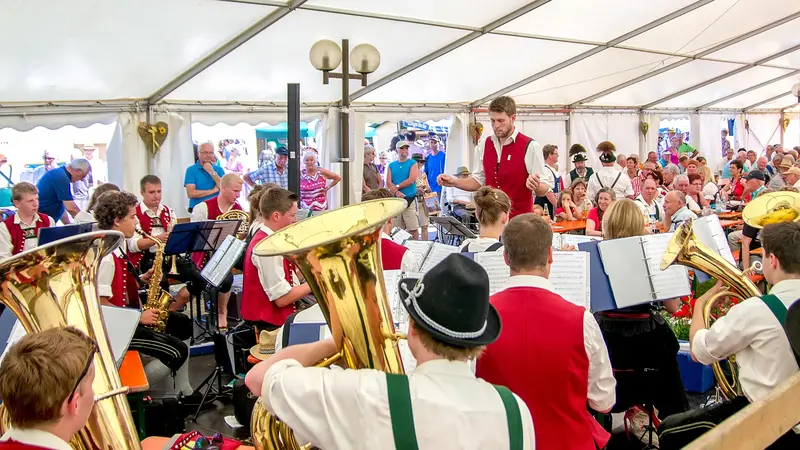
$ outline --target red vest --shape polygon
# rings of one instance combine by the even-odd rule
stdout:
[[[282,326],[286,320],[295,310],[294,304],[280,307],[269,299],[261,283],[257,268],[252,261],[252,256],[255,246],[269,235],[260,228],[253,237],[246,251],[243,266],[243,277],[241,315],[244,320],[256,322],[261,321],[277,326]],[[294,286],[293,279],[294,265],[290,260],[282,258],[285,279],[290,285]]]
[[[400,270],[402,267],[402,260],[404,255],[408,250],[406,247],[402,246],[387,238],[381,238],[381,258],[384,271],[385,270]]]
[[[500,160],[498,162],[496,149],[492,139],[486,139],[483,158],[483,167],[486,181],[486,185],[498,188],[507,194],[511,201],[510,219],[522,213],[529,213],[533,211],[533,194],[526,186],[528,175],[525,159],[527,148],[532,139],[519,132],[514,141],[502,148]]]
[[[140,305],[138,294],[138,287],[137,282],[130,270],[127,260],[123,257],[119,257],[115,254],[112,254],[115,266],[114,276],[111,287],[112,291],[112,295],[110,302],[114,305],[120,307],[133,307],[138,308]]]
[[[11,215],[4,222],[11,238],[12,248],[12,255],[15,255],[23,251],[25,243],[25,234],[20,224],[15,223],[15,215]],[[35,233],[38,238],[40,228],[50,227],[50,218],[46,215],[41,213],[37,213],[39,220],[35,222]]]
[[[585,309],[570,303],[558,295],[544,289],[529,287],[513,287],[491,296],[491,302],[499,312],[503,326],[503,331],[496,343],[490,344],[477,363],[476,375],[490,383],[506,386],[520,397],[528,406],[535,424],[536,450],[585,449],[604,448],[610,437],[588,413],[587,402],[589,362],[584,345],[583,321]],[[594,432],[603,433],[594,437]]]
[[[31,445],[11,440],[7,440],[9,441],[0,442],[0,450],[22,450],[26,449],[39,450],[48,450],[48,448]]]
[[[147,235],[152,235],[153,226],[156,219],[151,217],[145,212],[147,208],[144,204],[140,203],[136,208],[136,215],[141,228]],[[170,210],[168,207],[164,207],[159,217],[161,223],[158,225],[166,230],[168,229],[172,218]],[[140,262],[144,255],[143,251],[150,251],[148,250],[144,250],[142,251],[133,253],[129,253],[129,257],[135,266],[138,267]]]
[[[218,217],[223,214],[219,206],[218,197],[216,197],[204,202],[207,208],[207,220],[217,220]],[[192,259],[199,269],[202,269],[206,261],[207,253],[209,252],[196,252],[192,255]],[[237,210],[241,211],[242,209],[237,200],[229,210]]]

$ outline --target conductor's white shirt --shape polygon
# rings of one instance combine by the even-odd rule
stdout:
[[[525,163],[528,174],[544,174],[544,157],[542,152],[541,145],[532,139],[527,147],[525,155]],[[483,163],[486,140],[478,146],[472,172],[472,177],[476,179],[482,186],[486,184],[486,180]],[[497,159],[500,163],[503,145],[501,146],[498,138],[493,134],[487,139],[491,139],[497,153]],[[519,130],[515,128],[511,135],[505,140],[504,145],[510,144],[514,142],[519,134]]]
[[[702,329],[697,332],[691,343],[691,350],[696,359],[703,364],[708,365],[735,354],[739,368],[739,377],[744,394],[752,402],[762,399],[771,391],[800,370],[795,360],[784,328],[765,303],[759,297],[753,297],[733,306],[724,316],[720,318],[708,329]],[[770,293],[776,296],[787,308],[800,298],[800,280],[784,280],[774,285]]]
[[[275,363],[268,371],[263,382],[262,399],[267,410],[276,415],[294,430],[299,442],[309,442],[318,447],[328,450],[385,449],[394,447],[385,373],[370,369],[350,370],[304,367],[292,359]],[[509,445],[506,413],[500,396],[492,385],[475,377],[467,363],[443,360],[433,360],[419,365],[408,378],[416,435],[420,450],[465,450],[508,449]],[[533,422],[529,411],[523,400],[515,396],[522,416],[523,446],[525,450],[535,450]]]

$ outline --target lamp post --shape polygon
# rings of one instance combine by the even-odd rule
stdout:
[[[351,79],[360,80],[362,86],[367,86],[367,75],[376,71],[380,63],[380,54],[375,47],[369,44],[360,44],[349,51],[349,43],[348,39],[342,39],[341,46],[330,40],[322,40],[315,43],[310,49],[309,56],[312,65],[318,70],[323,71],[323,84],[328,84],[331,78],[342,79],[342,99],[340,105],[340,157],[338,161],[343,163],[342,178],[343,205],[349,204],[350,198],[350,159],[349,136],[349,83]],[[341,65],[341,72],[333,72]],[[356,73],[350,72],[351,67]]]

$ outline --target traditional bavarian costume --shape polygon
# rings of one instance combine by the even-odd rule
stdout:
[[[156,236],[162,234],[168,230],[174,216],[173,212],[170,208],[160,204],[157,209],[157,213],[154,212],[141,202],[136,208],[136,216],[140,229],[150,236]],[[143,257],[145,256],[143,252],[137,252],[130,255],[131,259],[137,268]],[[155,245],[149,249],[153,254],[157,250]]]
[[[591,177],[594,172],[591,167],[584,167],[583,171],[579,172],[577,167],[569,172],[570,179],[570,183],[574,182],[578,178],[582,178],[587,180]],[[586,162],[587,160],[586,156],[580,153],[573,156],[573,163],[580,162]]]
[[[199,205],[194,208],[192,215],[192,221],[199,221],[195,219],[197,218],[200,220],[216,220],[225,212],[233,210],[244,211],[237,200],[227,211],[222,211],[219,205],[219,196],[200,203],[205,206],[206,214],[203,218],[202,213],[203,208]],[[196,252],[192,255],[192,259],[198,268],[202,269],[209,255],[209,252]]]
[[[0,243],[6,243],[5,247],[0,249],[0,257],[8,257],[33,248],[37,246],[39,231],[43,228],[54,226],[54,222],[52,218],[42,213],[36,213],[32,224],[25,224],[17,213],[4,220],[0,229],[0,233],[6,232],[7,236],[0,237]]]
[[[485,185],[491,186],[500,189],[508,195],[511,201],[510,219],[520,214],[533,212],[533,195],[526,185],[527,179],[530,174],[526,162],[527,151],[542,152],[534,140],[516,130],[501,148],[499,152],[495,143],[497,138],[493,136],[485,141],[482,158],[482,168],[485,179]]]

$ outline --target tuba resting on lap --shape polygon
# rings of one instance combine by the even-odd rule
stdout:
[[[98,231],[60,240],[13,256],[0,263],[0,301],[13,312],[28,334],[55,327],[75,326],[96,341],[98,350],[94,357],[95,376],[93,386],[97,401],[85,427],[69,443],[75,450],[125,450],[142,449],[125,394],[128,390],[122,386],[103,320],[98,296],[96,275],[100,260],[122,242],[123,234],[113,231]],[[10,428],[7,411],[0,405],[0,433]]]
[[[401,336],[396,334],[384,283],[380,247],[382,226],[392,217],[400,213],[407,205],[403,199],[381,199],[340,208],[289,226],[260,242],[253,251],[260,256],[283,256],[292,260],[302,272],[317,299],[340,353],[316,365],[325,367],[338,359],[340,365],[350,368],[370,368],[393,373],[404,373],[397,342]],[[251,423],[251,432],[255,447],[262,450],[301,449],[290,428],[278,418],[267,413],[259,399],[254,408]]]

